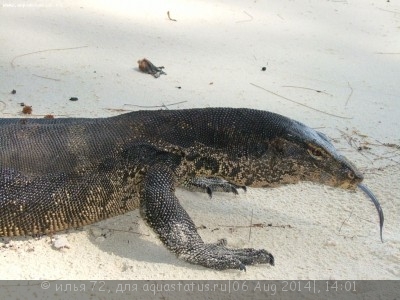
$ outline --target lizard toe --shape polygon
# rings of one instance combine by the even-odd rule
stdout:
[[[204,244],[191,251],[188,255],[185,255],[185,259],[191,262],[210,268],[219,270],[232,269],[238,269],[246,272],[246,265],[263,264],[267,264],[274,265],[274,258],[270,253],[263,249],[259,250],[251,248],[237,249],[226,248],[222,243],[217,243],[215,244]]]

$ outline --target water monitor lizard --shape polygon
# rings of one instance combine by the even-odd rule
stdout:
[[[352,190],[364,179],[361,173],[345,158],[339,154],[324,135],[294,120],[270,112],[247,109],[219,108],[180,110],[140,111],[107,118],[25,119],[0,119],[0,236],[13,236],[51,233],[69,228],[75,228],[139,208],[142,216],[158,235],[166,247],[188,262],[216,269],[245,269],[245,265],[261,263],[274,264],[274,256],[265,250],[245,249],[231,249],[220,243],[206,245],[198,234],[195,225],[174,194],[175,187],[182,186],[206,192],[221,191],[237,192],[239,187],[272,187],[302,181],[309,181]]]

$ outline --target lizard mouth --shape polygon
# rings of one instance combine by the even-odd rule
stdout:
[[[358,185],[358,184],[362,182],[364,178],[363,174],[359,171],[357,169],[354,165],[343,156],[341,158],[342,163],[342,167],[340,171],[341,176],[337,176],[342,180],[338,180],[340,184],[339,183],[338,187],[346,189],[356,189]]]
[[[343,189],[351,190],[355,190],[357,188],[358,184],[362,182],[363,178],[364,177],[360,174],[361,175],[350,174],[350,172],[346,172],[349,174],[344,174],[346,175],[341,178],[334,178],[334,182],[333,186],[336,187]]]
[[[340,171],[336,173],[321,172],[319,178],[320,182],[329,186],[350,190],[355,190],[360,182],[361,183],[363,179],[363,175],[355,169],[350,169],[346,168],[345,170]]]
[[[358,182],[347,181],[340,183],[335,186],[343,189],[351,190],[355,190],[357,187],[358,186]]]

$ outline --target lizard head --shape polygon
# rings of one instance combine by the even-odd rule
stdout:
[[[261,123],[253,127],[253,134],[249,134],[246,150],[246,156],[242,161],[243,166],[247,164],[249,172],[243,172],[251,175],[240,175],[237,181],[249,186],[260,187],[275,186],[302,181],[308,181],[346,189],[355,189],[363,179],[363,175],[343,156],[338,152],[325,135],[301,123],[279,115],[269,113],[266,117],[264,127]]]
[[[218,131],[214,131],[214,134],[207,134],[214,142],[214,147],[223,151],[208,163],[209,166],[218,166],[216,174],[236,184],[254,187],[264,187],[275,186],[302,181],[308,181],[346,189],[354,189],[358,187],[367,194],[374,204],[379,213],[381,241],[384,217],[382,209],[378,201],[371,191],[362,182],[363,176],[352,163],[339,153],[325,135],[301,123],[280,115],[270,112],[251,110],[236,110],[230,121],[225,115],[225,124],[228,119],[230,126],[221,131],[229,137],[218,135]],[[220,126],[214,126],[217,130]]]
[[[310,181],[336,187],[347,189],[355,189],[359,183],[363,180],[363,176],[351,162],[347,158],[340,154],[324,134],[306,126],[296,121],[292,121],[293,126],[288,128],[283,142],[286,146],[286,153],[289,157],[293,157],[292,161],[293,165],[294,174],[298,174],[301,180]]]

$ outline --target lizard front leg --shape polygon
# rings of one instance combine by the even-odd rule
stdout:
[[[236,269],[245,270],[245,266],[254,264],[265,263],[274,265],[274,259],[272,255],[265,250],[258,250],[250,248],[240,249],[232,249],[225,247],[222,243],[210,244],[205,244],[197,232],[196,227],[188,214],[180,204],[174,193],[175,179],[174,173],[167,166],[159,165],[155,165],[149,169],[142,182],[140,211],[143,217],[159,236],[165,246],[173,252],[179,257],[191,263],[201,265],[206,267],[220,270],[227,269]]]

